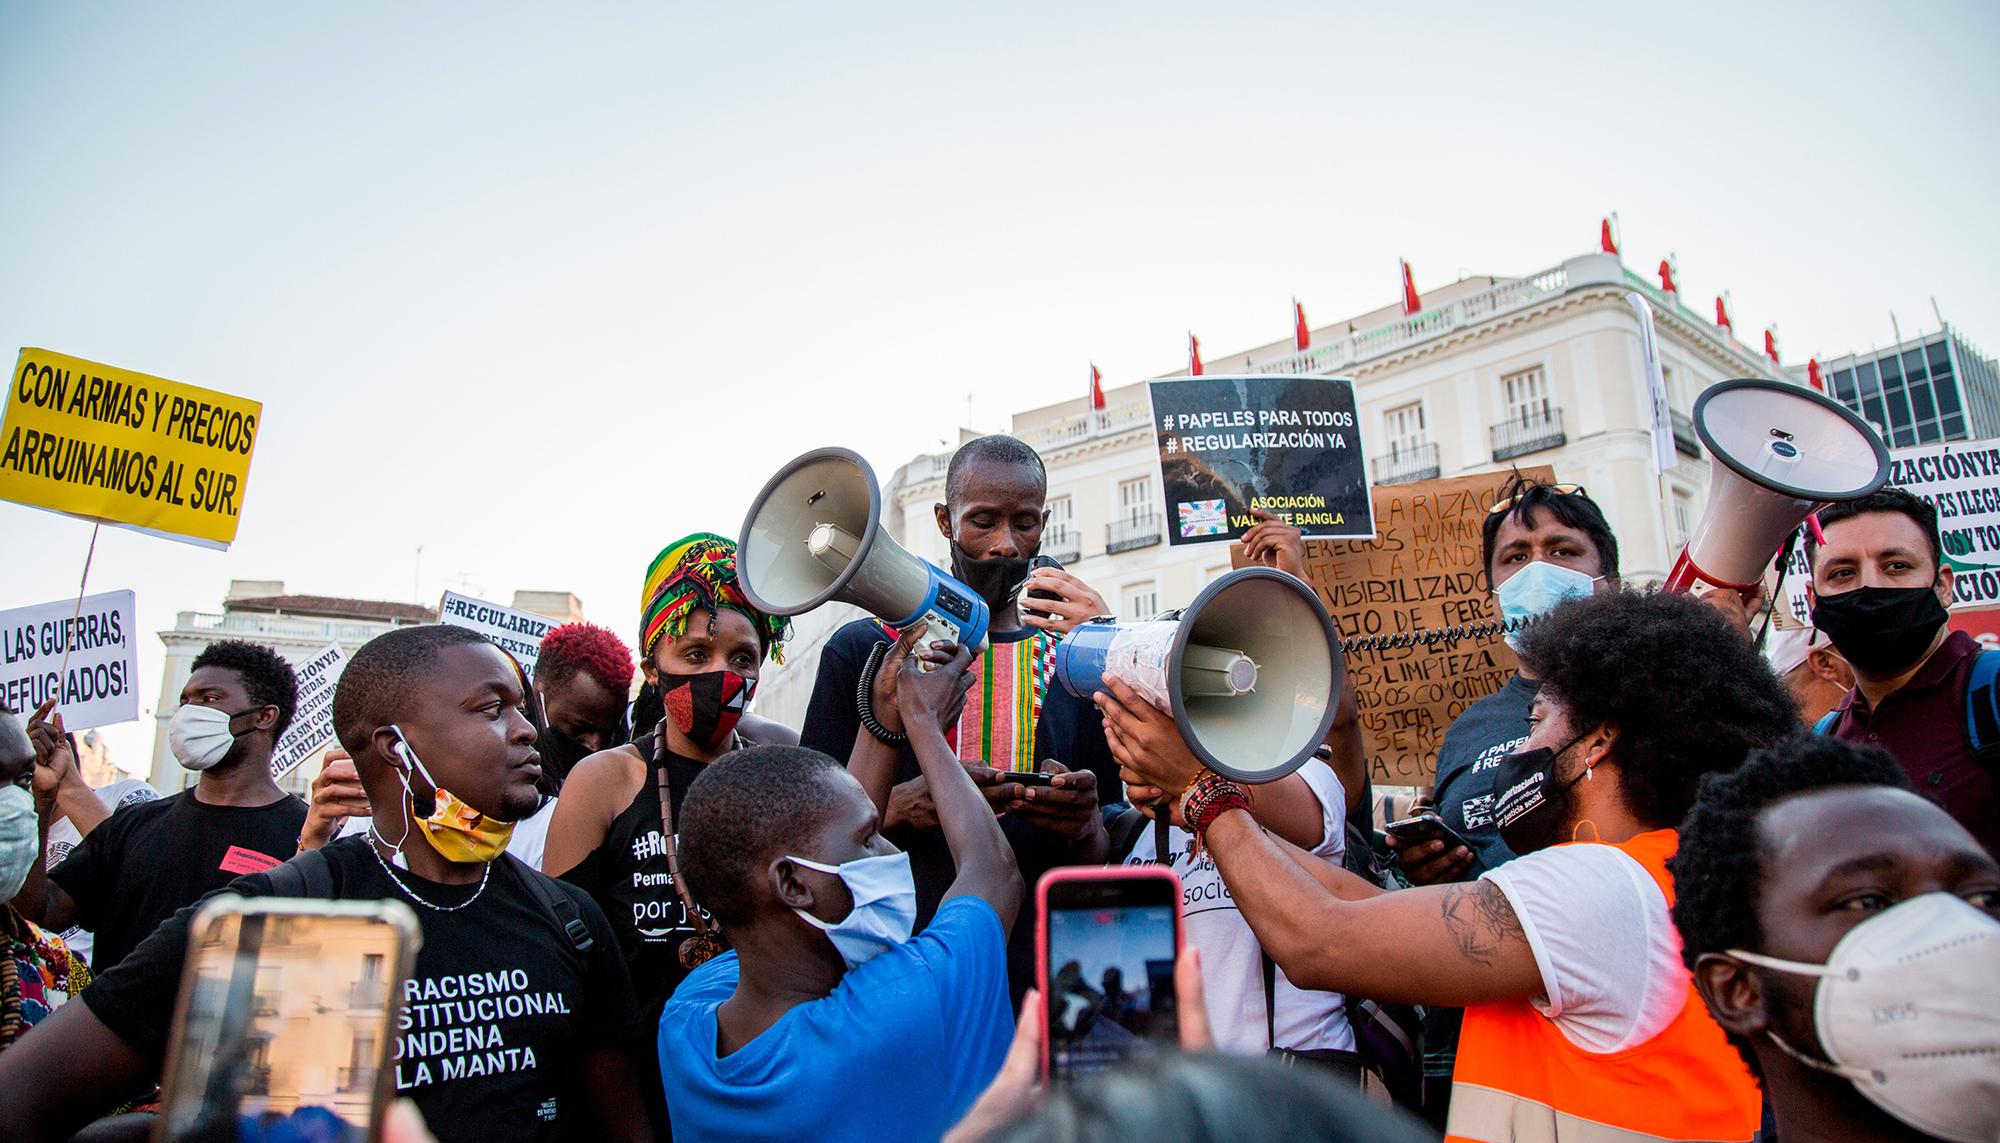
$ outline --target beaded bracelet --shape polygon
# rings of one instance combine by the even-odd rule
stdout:
[[[1181,809],[1186,828],[1193,836],[1193,852],[1197,854],[1202,850],[1206,830],[1224,813],[1233,809],[1251,810],[1251,794],[1244,787],[1218,774],[1208,773],[1190,785],[1182,795]]]

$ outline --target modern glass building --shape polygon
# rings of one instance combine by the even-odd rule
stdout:
[[[1822,373],[1832,395],[1881,430],[1891,447],[2000,437],[2000,369],[1947,323],[1939,331],[1916,337],[1891,347],[1846,356],[1822,363]]]

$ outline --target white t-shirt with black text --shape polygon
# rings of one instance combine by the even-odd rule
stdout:
[[[1208,1012],[1219,1050],[1240,1055],[1259,1055],[1272,1046],[1268,1030],[1263,954],[1260,943],[1238,909],[1209,852],[1191,860],[1188,852],[1191,834],[1174,827],[1169,832],[1173,871],[1181,878],[1186,940],[1200,951]],[[1276,1046],[1290,1050],[1355,1049],[1341,994],[1298,989],[1275,968],[1275,1014]],[[1321,804],[1322,835],[1310,852],[1336,864],[1345,851],[1345,796],[1339,780],[1327,764],[1315,758],[1298,771]],[[1155,829],[1149,823],[1122,864],[1156,864]]]

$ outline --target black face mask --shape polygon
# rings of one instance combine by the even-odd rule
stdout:
[[[1581,735],[1560,749],[1542,747],[1512,753],[1501,759],[1493,773],[1493,819],[1504,843],[1517,855],[1524,855],[1550,846],[1556,839],[1557,831],[1569,815],[1574,785],[1585,777],[1582,773],[1564,783],[1555,778],[1556,760],[1580,739]]]
[[[1933,587],[1892,588],[1886,587],[1864,587],[1839,594],[1818,596],[1811,613],[1814,625],[1824,632],[1853,668],[1875,678],[1890,678],[1910,669],[1928,649],[1939,630],[1950,618]]]
[[[578,763],[593,752],[587,745],[552,726],[542,731],[537,741],[537,748],[542,758],[542,766],[546,775],[552,775],[559,784]]]
[[[974,559],[955,540],[950,543],[953,575],[980,596],[988,605],[990,612],[996,617],[1006,614],[1020,594],[1030,571],[1030,558],[1006,557]]]

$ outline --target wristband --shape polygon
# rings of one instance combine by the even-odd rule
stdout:
[[[1181,797],[1181,812],[1187,829],[1193,836],[1193,852],[1199,853],[1204,843],[1206,830],[1223,814],[1234,809],[1251,810],[1251,794],[1242,786],[1220,775],[1208,773],[1190,785]]]
[[[875,676],[891,645],[879,642],[871,650],[861,672],[856,691],[856,708],[860,723],[869,734],[885,745],[899,747],[909,743],[908,735],[903,732],[893,731],[883,726],[874,713],[872,705],[872,691]]]

